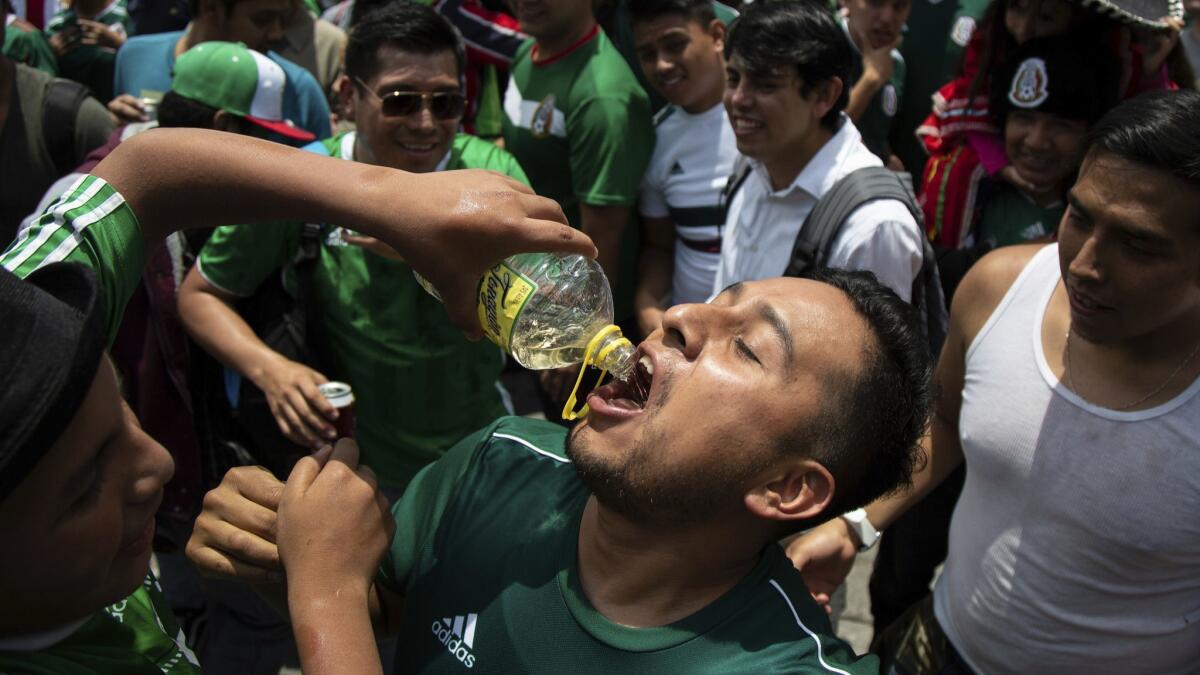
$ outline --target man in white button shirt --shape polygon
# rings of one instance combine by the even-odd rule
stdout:
[[[863,145],[860,134],[844,113],[852,55],[842,30],[826,7],[816,1],[759,3],[752,4],[732,26],[727,48],[727,84],[724,100],[740,151],[750,159],[751,173],[729,201],[720,263],[714,284],[714,293],[735,282],[779,276],[784,272],[800,228],[818,200],[841,178],[862,167],[881,166],[880,160]],[[865,204],[851,214],[831,244],[827,266],[870,271],[906,301],[911,301],[912,285],[922,265],[922,232],[906,206],[899,201],[882,199]]]

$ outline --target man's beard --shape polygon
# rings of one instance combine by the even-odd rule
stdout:
[[[709,520],[723,512],[728,513],[740,509],[750,478],[764,468],[765,461],[752,459],[755,453],[746,448],[730,448],[726,461],[683,473],[669,469],[669,443],[652,419],[623,462],[602,455],[580,439],[582,434],[572,433],[568,439],[567,452],[580,479],[596,497],[601,505],[639,524],[678,528]],[[740,456],[745,462],[729,461]]]

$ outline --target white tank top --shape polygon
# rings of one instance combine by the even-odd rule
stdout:
[[[1172,400],[1154,408],[1132,412],[1116,412],[1085,402],[1057,380],[1044,359],[1041,334],[1045,310],[1060,277],[1056,244],[1043,249],[1028,264],[967,350],[960,432],[967,465],[966,483],[952,519],[947,563],[935,589],[935,609],[939,622],[967,662],[980,674],[1200,673],[1200,395],[1200,379]]]

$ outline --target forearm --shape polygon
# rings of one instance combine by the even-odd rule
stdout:
[[[307,675],[320,675],[326,673],[383,673],[369,613],[368,592],[354,589],[340,589],[332,593],[307,592],[304,587],[293,586],[288,596],[289,607],[302,669]]]
[[[865,113],[871,101],[883,86],[884,80],[874,75],[871,71],[867,71],[855,84],[850,92],[849,99],[845,112],[852,122],[857,123]]]
[[[648,247],[643,250],[639,264],[639,281],[634,298],[635,313],[644,330],[661,316],[666,307],[667,299],[670,293],[673,273],[673,258],[670,252],[656,247]]]
[[[401,172],[330,158],[257,139],[199,129],[156,129],[125,141],[92,171],[121,193],[138,218],[149,249],[174,230],[238,223],[297,220],[354,223],[356,228],[373,235],[379,232],[359,205],[379,202],[366,196],[389,185],[395,186],[394,177]]]
[[[600,264],[615,292],[620,259],[621,240],[629,215],[629,207],[608,206],[604,207],[581,205],[581,230],[593,240],[598,250],[597,260]]]
[[[179,296],[179,312],[181,320],[189,334],[206,351],[223,364],[254,382],[258,383],[265,365],[273,359],[283,358],[263,342],[238,312],[225,300],[197,287],[207,284],[194,267],[186,279]]]

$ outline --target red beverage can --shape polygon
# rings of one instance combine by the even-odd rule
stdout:
[[[318,389],[330,404],[337,409],[339,415],[334,424],[338,438],[353,438],[355,429],[355,399],[350,385],[343,382],[329,382],[319,385]]]

